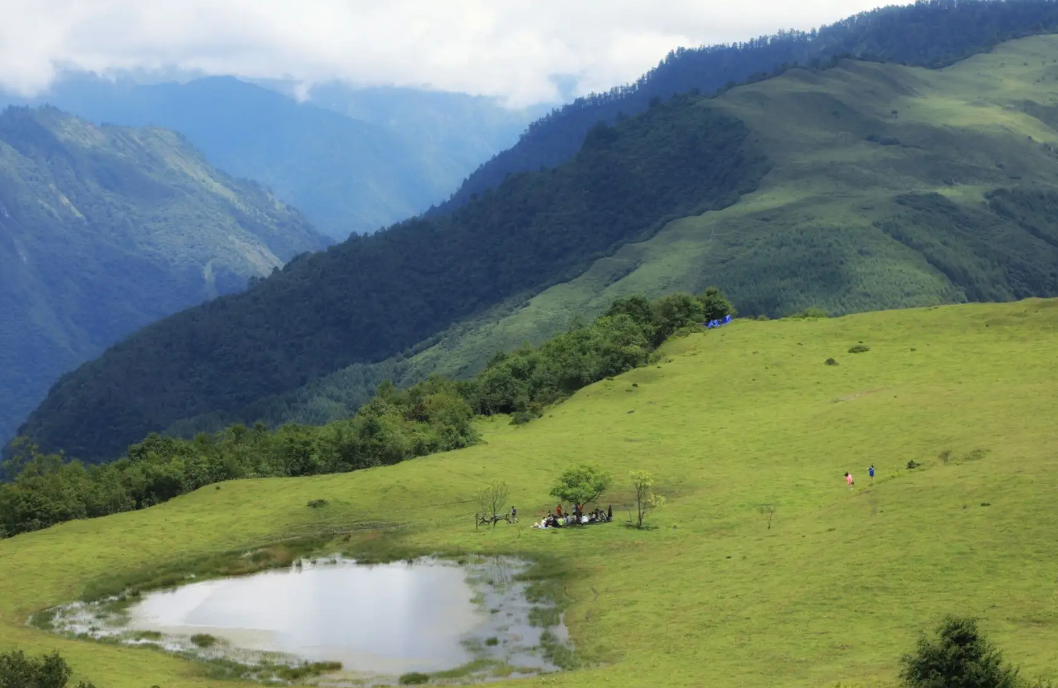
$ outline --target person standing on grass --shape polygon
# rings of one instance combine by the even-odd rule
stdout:
[[[511,516],[513,521],[516,522],[518,521],[517,514],[517,510],[516,506],[512,506],[511,511]]]
[[[556,516],[561,517],[562,517],[562,507],[560,502],[557,506],[556,511]]]
[[[846,482],[850,489],[852,489],[854,485],[854,481],[853,477],[850,473],[846,472],[845,474]]]
[[[873,464],[869,467],[868,472],[871,480],[872,482],[875,476],[875,469],[873,465]]]

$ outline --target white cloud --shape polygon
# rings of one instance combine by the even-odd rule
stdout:
[[[808,29],[881,4],[878,0],[533,0],[5,0],[0,31],[0,85],[30,95],[47,87],[60,64],[103,73],[131,69],[181,69],[254,78],[289,77],[307,82],[340,79],[366,85],[431,86],[438,89],[499,96],[518,106],[553,99],[557,95],[551,74],[576,74],[580,92],[600,90],[636,79],[673,48],[742,40],[784,28]]]

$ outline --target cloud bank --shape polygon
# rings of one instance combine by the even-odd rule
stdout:
[[[129,70],[178,70],[256,78],[289,78],[307,83],[337,79],[357,84],[423,87],[501,97],[514,107],[557,99],[554,75],[575,76],[578,94],[602,90],[634,80],[676,47],[739,41],[785,28],[808,29],[885,3],[874,0],[608,0],[6,0],[0,30],[0,86],[28,96],[47,88],[60,68],[69,67],[105,73]]]

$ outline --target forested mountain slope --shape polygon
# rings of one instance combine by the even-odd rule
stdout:
[[[532,123],[517,144],[482,164],[447,202],[439,205],[434,212],[449,212],[484,190],[499,185],[509,173],[555,166],[570,158],[579,148],[586,132],[600,121],[612,123],[620,116],[629,116],[646,110],[653,100],[698,90],[706,95],[731,84],[772,73],[793,63],[808,66],[838,56],[868,58],[936,68],[991,48],[1002,41],[1058,30],[1058,0],[920,0],[912,5],[887,7],[859,14],[810,32],[783,31],[743,43],[672,51],[659,65],[632,84],[579,99]]]
[[[772,168],[757,190],[729,208],[672,221],[648,241],[628,244],[572,280],[550,288],[530,299],[514,299],[450,328],[413,357],[395,357],[378,364],[356,364],[281,396],[259,400],[246,416],[276,424],[291,420],[317,424],[349,415],[385,378],[405,386],[433,372],[462,377],[479,371],[496,351],[538,342],[567,327],[573,314],[596,315],[615,299],[635,292],[657,297],[676,289],[695,293],[709,284],[723,285],[745,316],[790,314],[814,306],[833,314],[974,300],[1008,300],[1033,295],[1058,295],[1058,202],[1058,37],[1046,36],[1003,44],[994,51],[937,71],[850,61],[825,71],[793,70],[781,77],[733,90],[700,106],[740,118],[751,130],[750,141],[767,155]],[[217,427],[227,420],[213,415],[170,427],[178,433]]]
[[[553,170],[519,174],[449,216],[415,220],[302,260],[244,295],[222,299],[151,326],[63,380],[24,428],[43,447],[98,461],[115,457],[146,432],[290,418],[321,420],[350,412],[383,375],[405,383],[433,370],[464,375],[479,369],[495,350],[542,339],[567,326],[572,313],[590,314],[619,296],[635,291],[655,295],[719,283],[746,315],[783,315],[812,305],[839,312],[972,300],[993,300],[1058,294],[1058,244],[1052,210],[1058,207],[1058,135],[1052,102],[1058,101],[1058,38],[1042,37],[1013,42],[940,71],[850,60],[822,70],[800,70],[730,91],[715,99],[680,97],[612,127],[594,127],[574,161]]]
[[[90,460],[113,458],[131,442],[184,418],[216,412],[238,418],[260,398],[283,393],[350,364],[385,360],[465,318],[519,294],[531,295],[554,283],[575,277],[593,260],[659,229],[661,221],[731,204],[753,188],[766,171],[766,162],[746,141],[748,131],[737,119],[717,114],[688,98],[674,100],[618,127],[597,129],[571,163],[554,171],[513,176],[501,188],[447,217],[412,220],[370,236],[357,236],[324,252],[297,261],[247,292],[213,301],[149,326],[61,381],[25,429],[46,447],[66,446],[71,454]]]
[[[231,77],[202,78],[185,83],[138,84],[125,80],[110,80],[83,73],[66,73],[45,93],[30,100],[0,93],[0,103],[49,104],[94,122],[134,126],[162,126],[184,134],[219,170],[263,183],[283,201],[295,205],[321,231],[342,240],[352,232],[370,232],[420,213],[451,193],[471,170],[497,151],[513,143],[528,121],[528,113],[508,111],[491,100],[461,95],[377,89],[365,92],[335,84],[321,85],[308,102],[299,103],[291,96]]]
[[[298,215],[255,184],[234,180],[212,168],[183,138],[167,130],[97,127],[53,109],[9,108],[0,115],[0,437],[8,438],[60,375],[148,323],[209,298],[245,288],[248,278],[265,276],[298,253],[324,248],[329,242]]]

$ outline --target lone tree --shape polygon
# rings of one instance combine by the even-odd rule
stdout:
[[[568,469],[562,474],[550,492],[551,496],[556,498],[563,502],[582,505],[596,502],[601,495],[610,487],[612,480],[611,475],[599,467],[588,464],[581,465]]]
[[[659,507],[664,505],[665,501],[664,497],[653,492],[653,476],[645,470],[630,471],[630,477],[634,487],[637,513],[637,528],[642,529],[644,520],[648,513]]]
[[[481,514],[478,523],[491,523],[494,528],[498,521],[505,518],[505,507],[507,503],[509,491],[506,483],[502,481],[495,481],[484,488],[477,494],[478,507]]]
[[[763,504],[758,507],[758,511],[766,522],[769,530],[771,529],[773,519],[777,510],[773,504]]]
[[[37,658],[28,657],[20,650],[0,654],[0,688],[66,688],[72,673],[71,668],[57,652]],[[79,682],[77,688],[94,688],[91,683]]]
[[[976,620],[969,618],[948,617],[938,626],[936,639],[920,637],[916,651],[903,657],[901,677],[908,688],[1015,688],[1019,685],[1017,669],[1003,663],[1002,653],[979,632]]]

